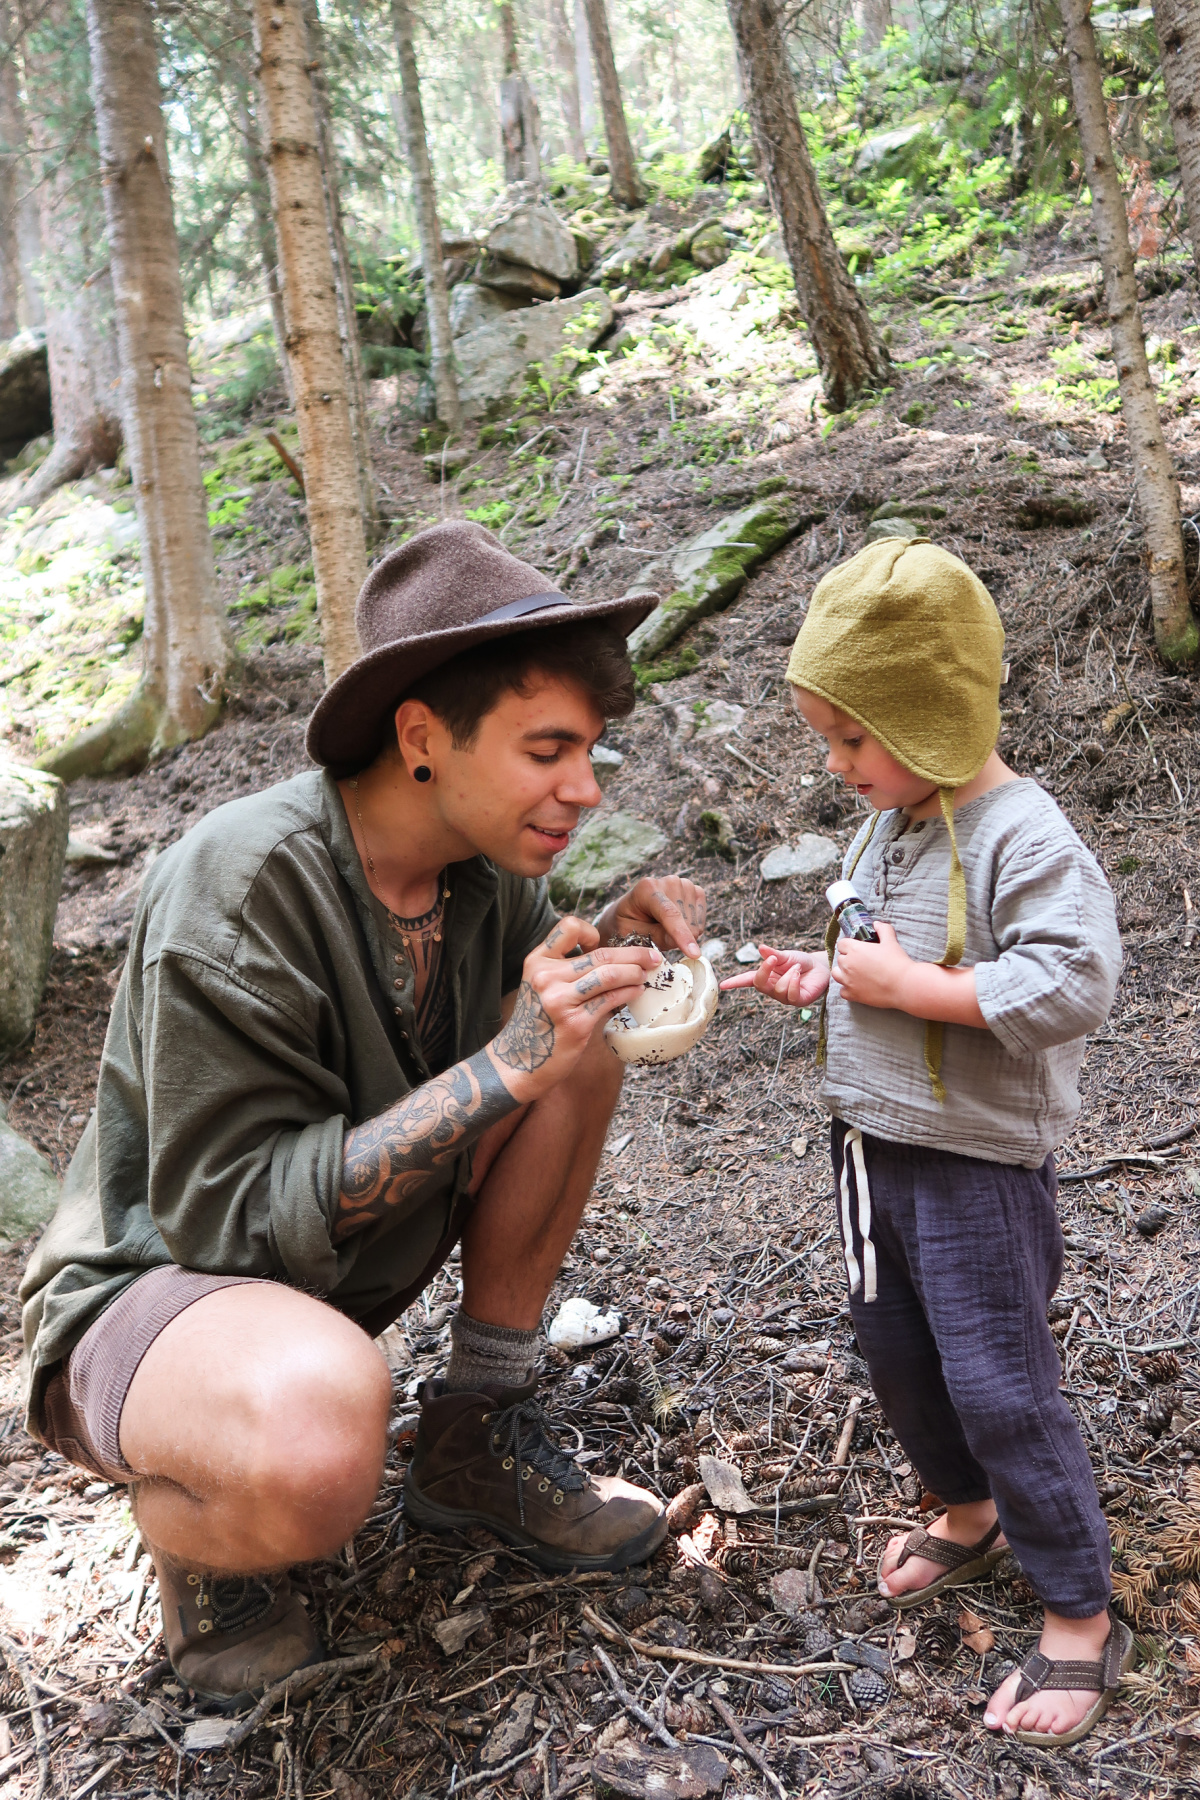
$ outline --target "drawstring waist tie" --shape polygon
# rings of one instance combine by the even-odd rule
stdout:
[[[847,1126],[843,1140],[840,1185],[841,1212],[845,1259],[851,1295],[856,1294],[862,1287],[864,1303],[875,1302],[877,1295],[876,1256],[871,1236],[872,1218],[870,1192],[864,1157],[862,1133],[857,1127]],[[862,1242],[862,1268],[854,1251],[849,1173],[851,1158],[854,1165],[859,1230]]]

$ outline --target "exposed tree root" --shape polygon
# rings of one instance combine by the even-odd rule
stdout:
[[[156,757],[207,732],[219,719],[223,704],[223,693],[200,709],[198,729],[187,729],[171,716],[162,698],[140,684],[109,719],[87,728],[37,760],[37,767],[70,782],[83,776],[136,772]]]

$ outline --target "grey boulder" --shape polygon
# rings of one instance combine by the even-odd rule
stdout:
[[[8,1124],[0,1108],[0,1236],[12,1243],[19,1242],[49,1220],[58,1205],[59,1184],[48,1162]]]
[[[577,907],[584,896],[599,896],[618,881],[627,879],[665,849],[667,838],[657,827],[628,813],[618,812],[589,818],[578,830],[569,848],[563,852],[552,870],[549,883],[550,896],[556,905],[569,908]]]
[[[523,300],[493,287],[486,287],[473,282],[462,281],[451,290],[449,305],[450,324],[453,337],[458,338],[494,321],[521,307]]]
[[[560,283],[575,280],[579,274],[579,255],[575,236],[549,205],[542,201],[528,201],[517,205],[487,234],[486,249],[490,255],[505,262],[520,264],[539,271]]]
[[[49,963],[69,829],[69,811],[64,783],[50,775],[10,763],[0,765],[0,1050],[12,1049],[23,1041],[33,1026]]]
[[[555,358],[569,359],[572,350],[588,351],[605,334],[612,322],[613,308],[608,295],[595,287],[570,298],[512,312],[466,333],[456,341],[460,402],[467,417],[500,416],[518,397],[532,363],[541,363],[551,379],[558,373]]]
[[[51,428],[51,406],[47,352],[44,332],[26,331],[0,344],[0,443],[12,451]]]
[[[890,517],[874,521],[869,527],[864,540],[864,547],[880,541],[900,539],[914,539],[928,536],[924,525],[906,517]]]
[[[803,833],[793,845],[779,845],[765,856],[760,866],[762,880],[769,882],[818,873],[840,863],[842,852],[832,840],[813,833]]]

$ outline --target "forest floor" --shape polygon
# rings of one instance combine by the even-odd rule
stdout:
[[[598,1352],[549,1359],[554,1409],[593,1460],[675,1497],[696,1483],[706,1453],[736,1464],[755,1509],[738,1515],[693,1494],[651,1565],[628,1576],[547,1580],[480,1532],[460,1544],[406,1532],[401,1498],[419,1378],[440,1366],[456,1289],[454,1263],[384,1342],[396,1379],[395,1447],[375,1513],[343,1556],[299,1576],[331,1653],[365,1659],[265,1717],[235,1751],[204,1747],[200,1717],[163,1662],[152,1578],[123,1494],[38,1451],[20,1433],[16,1285],[29,1245],[4,1250],[0,1600],[12,1640],[0,1733],[0,1793],[34,1793],[38,1760],[29,1703],[59,1792],[365,1798],[370,1794],[700,1792],[661,1784],[629,1748],[649,1739],[627,1699],[730,1763],[727,1795],[985,1796],[1200,1794],[1200,1418],[1196,1015],[1197,743],[1192,680],[1166,674],[1152,655],[1125,434],[1106,402],[1087,251],[1047,235],[1014,276],[949,284],[884,311],[898,372],[893,392],[837,422],[824,418],[778,288],[735,259],[650,311],[634,292],[621,316],[655,332],[504,427],[469,436],[458,477],[429,482],[406,376],[373,385],[376,466],[397,533],[470,512],[504,529],[509,547],[589,594],[614,592],[767,480],[813,522],[654,670],[634,715],[609,735],[625,758],[602,802],[658,824],[670,841],[656,868],[687,872],[709,892],[709,932],[733,950],[750,938],[816,945],[823,929],[822,877],[763,883],[762,853],[811,829],[845,844],[860,818],[785,703],[785,652],[820,574],[861,545],[872,512],[891,501],[934,509],[929,529],[989,583],[1009,632],[1002,755],[1054,793],[1113,881],[1127,955],[1114,1012],[1087,1051],[1080,1122],[1059,1155],[1067,1266],[1050,1314],[1114,1535],[1119,1605],[1137,1633],[1140,1659],[1101,1730],[1056,1755],[993,1739],[982,1726],[983,1698],[1035,1639],[1035,1596],[1010,1560],[985,1583],[896,1620],[875,1596],[873,1568],[889,1530],[920,1516],[920,1487],[872,1400],[848,1321],[813,1058],[815,1023],[744,993],[727,996],[703,1044],[668,1068],[630,1071],[588,1215],[549,1303],[577,1293],[621,1309],[626,1333]],[[321,682],[308,625],[303,518],[285,480],[236,482],[234,457],[262,456],[260,439],[211,445],[221,578],[248,655],[221,728],[135,778],[75,783],[71,829],[116,861],[67,873],[48,988],[33,1041],[0,1070],[10,1121],[63,1170],[86,1119],[141,872],[201,812],[306,767],[302,729]],[[1187,410],[1200,304],[1186,284],[1149,301],[1168,425],[1189,515],[1200,513],[1200,413]],[[38,696],[52,681],[13,632],[8,740],[27,755]],[[88,669],[124,654],[119,593],[133,579],[119,558]],[[736,737],[687,737],[679,719],[717,698],[745,709]],[[437,1629],[465,1614],[463,1647],[443,1652]],[[703,813],[727,820],[728,856],[718,855]]]

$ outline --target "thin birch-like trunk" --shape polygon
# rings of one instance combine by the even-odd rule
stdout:
[[[1164,81],[1188,217],[1188,227],[1194,259],[1200,271],[1200,5],[1197,0],[1154,0],[1154,14]]]
[[[12,338],[19,329],[21,277],[17,218],[21,173],[20,154],[24,144],[23,120],[15,43],[13,37],[11,16],[7,4],[0,0],[0,342]]]
[[[391,18],[401,81],[401,109],[404,147],[412,180],[413,200],[423,267],[431,368],[438,417],[452,432],[461,428],[461,413],[454,362],[447,285],[445,276],[435,183],[429,154],[414,43],[413,17],[408,0],[391,0]]]
[[[568,22],[563,0],[546,0],[546,12],[552,41],[558,92],[570,153],[574,160],[583,163],[586,159],[586,145],[583,131],[573,33]]]
[[[355,600],[366,574],[367,552],[345,359],[339,323],[336,276],[327,223],[318,134],[302,0],[252,0],[273,211],[280,257],[289,356],[300,439],[326,677],[331,681],[360,653],[354,618]]]
[[[310,56],[308,66],[311,77],[324,196],[334,262],[340,329],[347,370],[347,387],[356,455],[365,533],[369,544],[378,537],[378,514],[371,459],[352,270],[345,234],[336,148],[324,63],[326,51],[324,32],[315,0],[304,0],[303,14]]]
[[[499,91],[499,112],[503,157],[506,183],[525,182],[537,188],[541,181],[540,148],[540,115],[533,90],[519,67],[515,13],[511,0],[501,0],[500,15],[503,46],[503,73]]]
[[[261,147],[261,137],[250,111],[250,103],[239,70],[235,76],[238,126],[246,161],[248,191],[257,245],[271,312],[273,335],[289,407],[294,405],[289,363],[286,351],[286,328],[278,264],[278,248],[270,209],[269,178]]]
[[[138,764],[156,753],[203,734],[219,716],[230,651],[217,589],[193,404],[153,22],[148,0],[87,0],[88,38],[123,392],[123,413],[140,534],[145,601],[142,677],[138,688],[113,719],[77,738],[44,762],[65,778]]]
[[[1114,159],[1089,0],[1064,0],[1062,12],[1076,114],[1104,277],[1113,353],[1133,467],[1135,492],[1146,541],[1146,559],[1155,638],[1160,654],[1169,664],[1194,660],[1200,647],[1200,628],[1190,606],[1183,547],[1179,488],[1173,461],[1165,441],[1146,351],[1127,213]]]
[[[631,209],[644,204],[644,195],[638,174],[624,109],[611,38],[605,0],[583,0],[607,144],[611,195],[618,205]]]
[[[36,507],[63,483],[114,463],[122,445],[120,374],[112,315],[112,284],[104,270],[108,259],[103,233],[95,228],[99,175],[93,138],[78,130],[77,119],[89,111],[86,58],[68,48],[77,22],[68,0],[47,0],[25,40],[25,73],[29,85],[31,138],[39,177],[36,190],[47,271],[43,298],[54,437],[52,449],[21,490],[21,505]],[[76,141],[71,153],[64,152],[63,137],[74,125]]]
[[[864,392],[884,384],[891,370],[891,361],[833,238],[799,117],[784,28],[776,0],[726,0],[756,152],[791,263],[798,300],[816,352],[826,402],[833,411],[842,411]]]
[[[596,123],[595,95],[591,59],[590,39],[583,0],[571,0],[571,19],[577,82],[579,94],[581,126],[585,148],[595,141]]]

